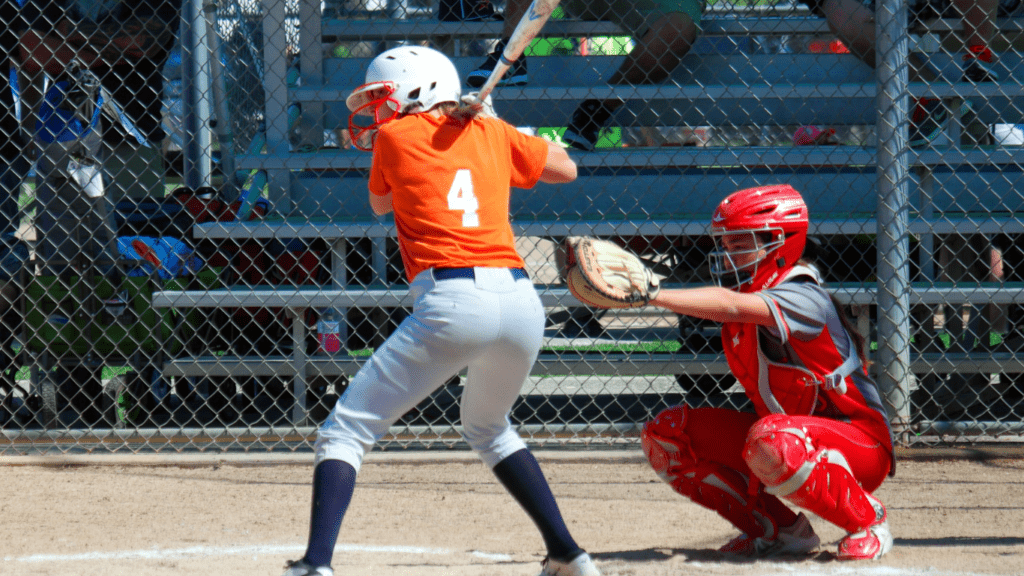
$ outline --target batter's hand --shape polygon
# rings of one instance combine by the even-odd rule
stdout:
[[[496,118],[498,117],[493,107],[493,103],[489,94],[482,102],[479,98],[479,92],[471,92],[461,97],[462,103],[472,107],[478,111],[478,116]]]

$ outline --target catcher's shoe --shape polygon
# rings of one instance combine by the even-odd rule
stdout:
[[[731,556],[750,558],[767,558],[781,556],[801,556],[811,554],[817,550],[820,542],[805,514],[801,513],[793,525],[785,528],[780,528],[776,537],[772,539],[767,539],[763,537],[751,537],[743,533],[721,548],[718,552]]]
[[[876,522],[863,530],[848,535],[839,542],[837,558],[841,560],[870,560],[879,558],[892,549],[893,545],[893,538],[887,522],[887,512],[885,508],[880,502],[869,495],[868,497],[876,513]]]
[[[303,560],[296,560],[294,561],[288,561],[286,565],[286,570],[282,576],[333,576],[333,571],[329,566],[314,567],[310,565]]]
[[[539,576],[601,576],[601,572],[597,568],[590,556],[585,552],[568,562],[563,562],[551,558],[547,558],[542,562],[543,569]]]

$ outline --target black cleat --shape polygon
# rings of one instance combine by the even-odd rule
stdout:
[[[479,88],[483,86],[499,61],[507,43],[507,39],[499,40],[485,62],[477,69],[469,73],[466,79],[466,84],[473,88]],[[519,86],[527,84],[528,80],[526,57],[521,55],[509,68],[496,86]]]

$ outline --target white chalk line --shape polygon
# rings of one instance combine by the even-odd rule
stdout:
[[[242,546],[196,546],[173,549],[153,549],[66,554],[36,554],[18,557],[4,556],[3,562],[38,563],[126,560],[160,560],[252,555],[297,556],[305,552],[305,545],[246,545]],[[829,564],[818,566],[803,564],[772,563],[763,566],[765,575],[775,574],[789,576],[930,576],[985,576],[960,572],[948,572],[934,567],[922,568],[902,568],[861,563],[851,564]],[[335,553],[359,553],[404,554],[439,556],[464,554],[495,562],[512,562],[512,555],[474,550],[466,551],[429,547],[340,544],[335,547]],[[702,562],[688,562],[687,567],[698,570],[703,567],[714,573],[722,568],[721,564]]]
[[[197,546],[174,549],[154,549],[103,552],[90,552],[74,554],[37,554],[19,557],[4,557],[4,562],[19,562],[30,563],[111,560],[157,560],[195,558],[241,555],[273,555],[300,554],[305,551],[305,545],[249,545],[247,546]],[[448,549],[406,546],[380,546],[372,545],[340,544],[335,547],[335,552],[362,552],[392,554],[438,555],[453,555],[463,553],[497,562],[513,560],[509,555],[476,551],[466,552]]]

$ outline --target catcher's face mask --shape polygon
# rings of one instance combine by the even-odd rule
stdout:
[[[784,237],[780,228],[770,230],[745,230],[737,231],[729,230],[715,231],[713,235],[716,248],[709,256],[710,272],[718,285],[735,290],[744,291],[750,287],[753,279],[759,276],[759,271],[764,272],[761,268],[769,265],[770,261],[766,261],[768,255],[784,244]],[[780,238],[773,241],[769,238]]]

